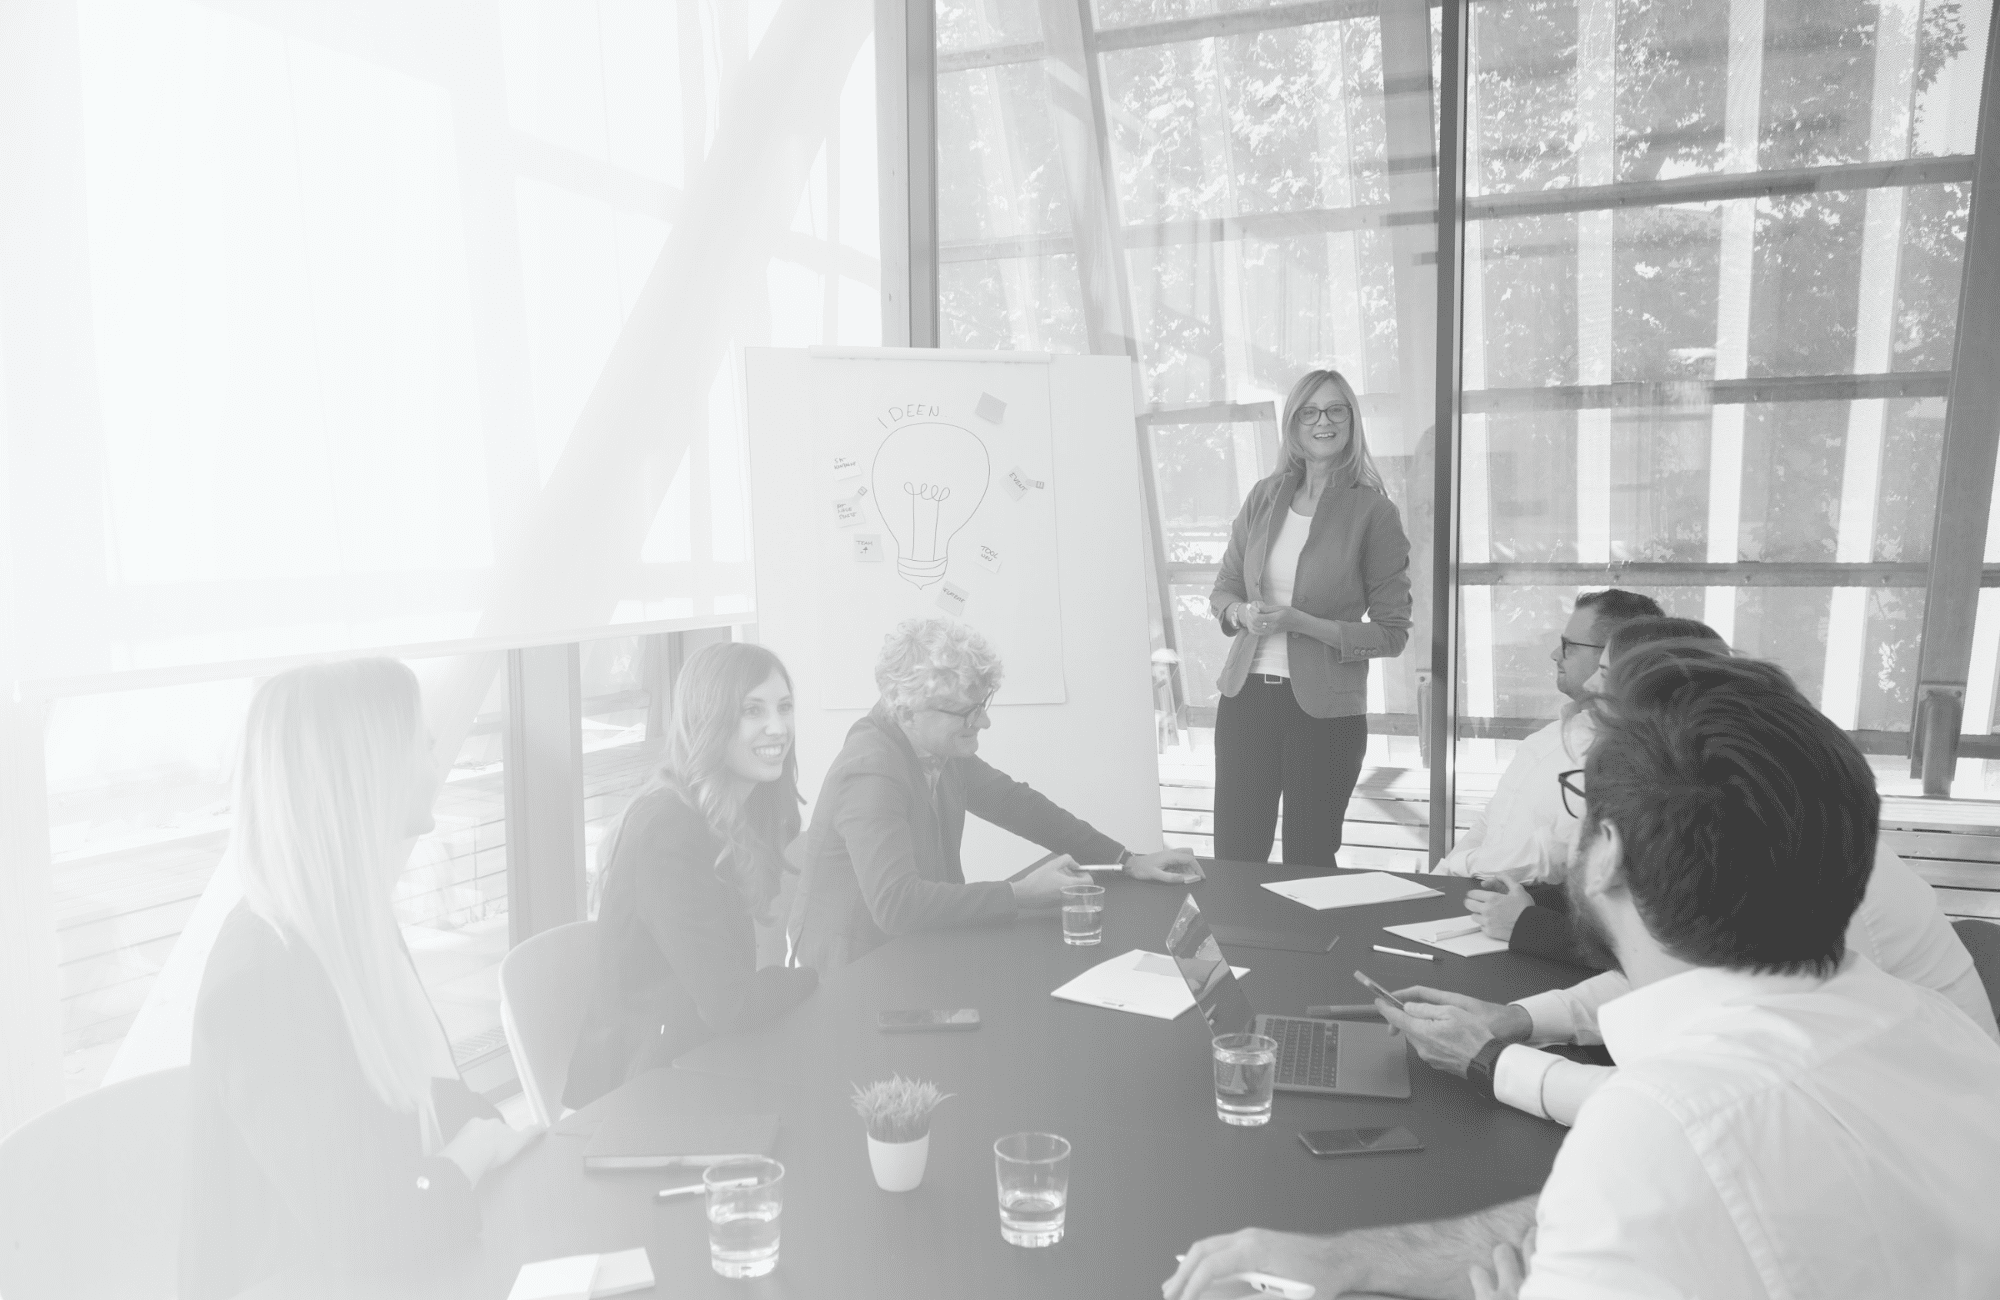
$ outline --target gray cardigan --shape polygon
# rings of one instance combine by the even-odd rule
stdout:
[[[1400,655],[1407,641],[1411,607],[1408,545],[1396,507],[1383,494],[1357,484],[1327,486],[1315,510],[1294,581],[1293,608],[1342,624],[1338,647],[1296,632],[1288,636],[1293,696],[1307,715],[1322,718],[1363,715],[1366,711],[1367,659]],[[1255,484],[1236,518],[1211,598],[1211,609],[1233,641],[1218,682],[1222,695],[1236,696],[1248,676],[1259,638],[1225,618],[1232,602],[1265,599],[1265,564],[1303,475],[1303,467],[1293,465]]]

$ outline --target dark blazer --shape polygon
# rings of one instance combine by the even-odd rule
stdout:
[[[196,1005],[190,1064],[190,1146],[178,1293],[185,1300],[233,1296],[270,1274],[298,1265],[320,1272],[361,1273],[400,1266],[429,1249],[477,1237],[481,1222],[472,1187],[456,1164],[441,1156],[425,1157],[417,1117],[391,1110],[367,1085],[332,983],[303,943],[287,944],[269,924],[240,904],[226,921],[208,959]],[[447,1141],[474,1115],[498,1116],[455,1077],[435,1085],[440,1125]]]
[[[714,1035],[750,1028],[774,1018],[807,996],[818,982],[812,972],[772,966],[757,970],[755,924],[738,888],[717,863],[724,847],[701,813],[674,789],[656,788],[640,793],[621,819],[606,862],[599,908],[600,974],[571,1065],[563,1102],[579,1108],[644,1070],[663,1065]]]
[[[1609,969],[1602,963],[1587,956],[1577,941],[1574,918],[1563,885],[1536,884],[1525,886],[1534,902],[1519,915],[1509,938],[1509,949],[1594,970]]]
[[[1297,632],[1287,636],[1293,695],[1308,716],[1323,718],[1366,714],[1367,660],[1401,654],[1412,622],[1408,545],[1396,507],[1382,494],[1357,484],[1329,485],[1321,494],[1296,571],[1291,605],[1309,615],[1341,623],[1341,644],[1337,647]],[[1259,639],[1224,616],[1235,601],[1266,599],[1265,564],[1305,471],[1292,466],[1254,485],[1234,522],[1211,599],[1212,611],[1233,640],[1217,683],[1223,695],[1236,696],[1247,679]]]
[[[795,961],[827,974],[901,933],[1011,918],[1017,912],[1011,886],[1003,881],[966,884],[959,855],[967,811],[1052,851],[1069,854],[1082,865],[1117,862],[1123,846],[976,757],[945,761],[934,798],[917,752],[884,707],[879,705],[853,725],[821,788],[806,838],[803,870],[787,926]]]

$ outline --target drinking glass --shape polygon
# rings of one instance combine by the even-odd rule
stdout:
[[[1007,1243],[1025,1247],[1042,1247],[1056,1244],[1062,1239],[1065,1220],[1071,1144],[1059,1135],[1024,1131],[1004,1137],[994,1143],[1001,1233]]]
[[[1218,1118],[1229,1125],[1260,1126],[1269,1122],[1272,1111],[1277,1042],[1268,1036],[1252,1033],[1231,1033],[1213,1038],[1214,1084]]]
[[[1061,911],[1064,943],[1074,946],[1094,946],[1102,941],[1105,887],[1093,884],[1081,884],[1063,887]]]
[[[735,1279],[761,1277],[773,1271],[778,1261],[784,1168],[778,1161],[760,1157],[744,1157],[713,1163],[704,1172],[712,1269],[718,1274]]]

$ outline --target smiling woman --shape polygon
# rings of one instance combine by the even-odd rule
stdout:
[[[690,658],[677,681],[666,756],[654,782],[634,799],[608,842],[598,914],[602,953],[599,983],[572,1061],[564,1102],[577,1107],[717,1034],[754,1027],[788,1009],[814,990],[813,972],[756,965],[755,922],[767,919],[785,869],[783,850],[799,829],[791,678],[775,655],[758,645],[729,643],[708,646]]]

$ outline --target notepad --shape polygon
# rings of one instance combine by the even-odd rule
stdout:
[[[655,1280],[645,1248],[639,1247],[612,1253],[579,1255],[525,1264],[520,1270],[507,1300],[600,1300],[653,1287]]]
[[[1371,872],[1356,875],[1324,876],[1265,883],[1262,887],[1315,910],[1325,910],[1442,895],[1440,891],[1386,873]]]
[[[1053,991],[1052,996],[1065,1000],[1167,1020],[1175,1019],[1196,1004],[1177,965],[1166,955],[1136,949],[1097,964]],[[1248,974],[1248,968],[1231,966],[1238,978]]]
[[[779,1118],[773,1114],[687,1116],[642,1112],[606,1118],[584,1150],[584,1167],[597,1170],[654,1168],[674,1166],[705,1166],[736,1155],[769,1155],[775,1146]]]
[[[1469,957],[1507,951],[1507,942],[1489,937],[1481,931],[1450,938],[1438,937],[1480,922],[1480,918],[1468,914],[1435,920],[1383,927],[1386,932],[1427,945],[1458,956]]]

